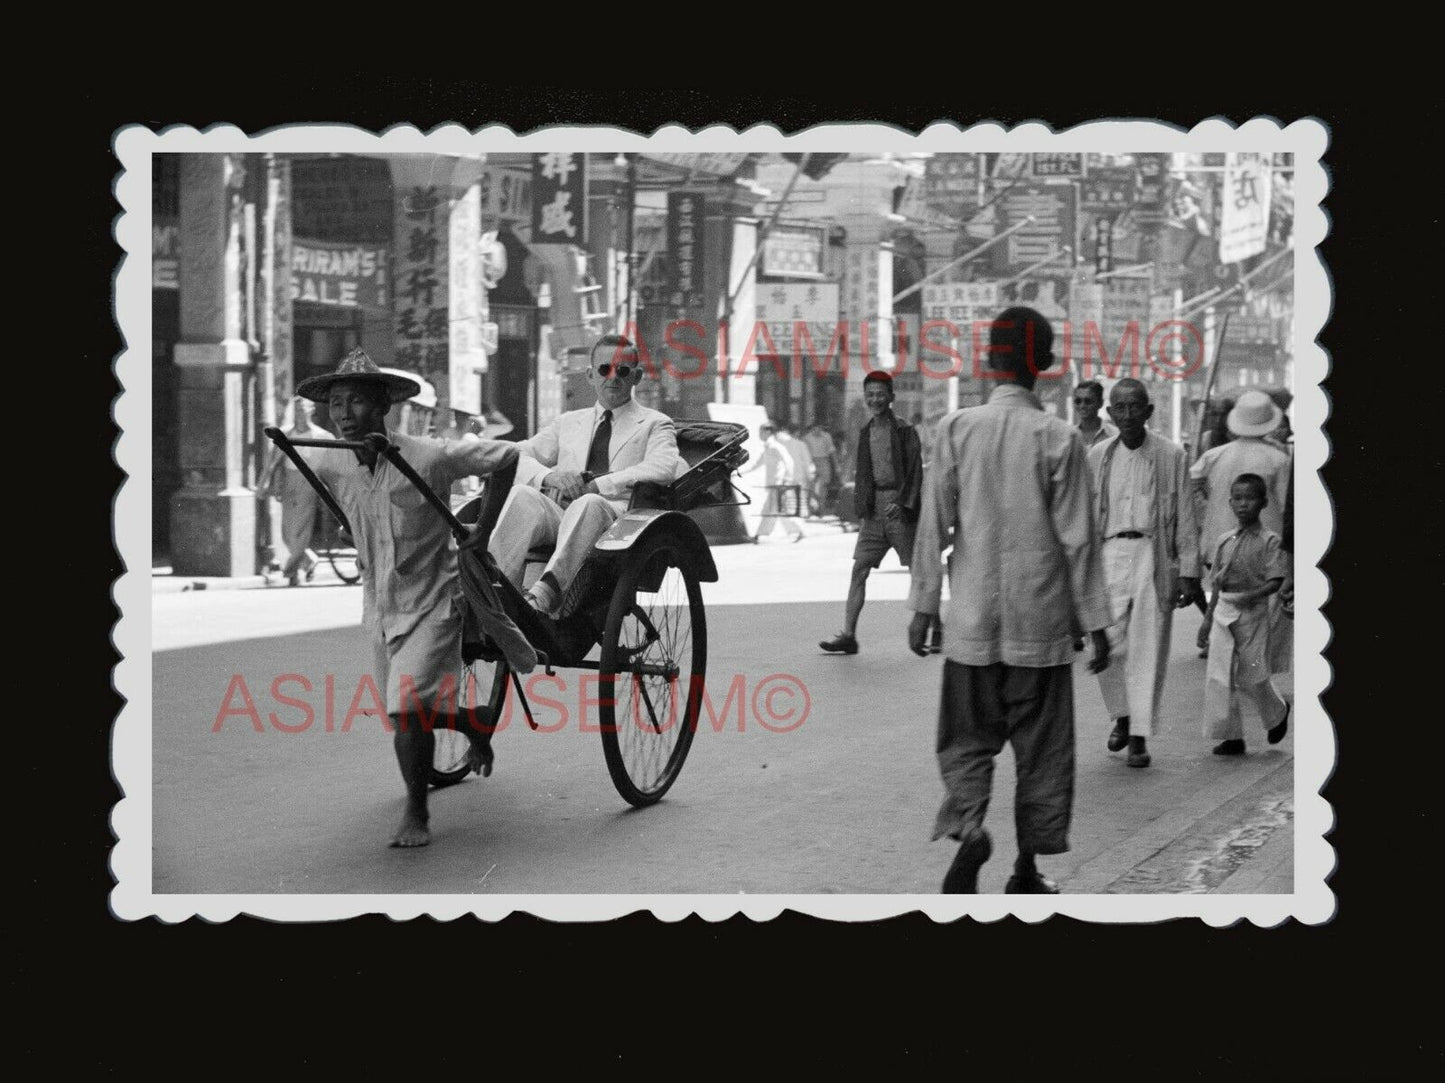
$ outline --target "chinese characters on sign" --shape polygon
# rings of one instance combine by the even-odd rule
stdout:
[[[667,288],[668,301],[674,307],[695,310],[703,308],[703,289],[705,198],[696,193],[681,191],[668,192],[667,203],[667,246],[669,277]]]
[[[389,251],[384,247],[373,245],[358,245],[295,238],[292,246],[291,269],[291,300],[328,306],[385,310],[389,308]]]
[[[842,287],[842,314],[848,324],[850,335],[850,350],[855,342],[861,358],[876,358],[879,353],[879,329],[878,322],[881,300],[880,258],[891,258],[891,252],[871,244],[849,244],[846,249]]]
[[[532,204],[532,243],[567,243],[586,245],[586,154],[548,153],[535,156],[531,188]]]
[[[926,425],[931,425],[959,405],[977,405],[983,395],[972,386],[975,356],[973,351],[974,323],[992,320],[1000,308],[999,284],[992,282],[958,283],[934,282],[924,284],[922,292],[922,326],[915,364],[922,375],[922,411]],[[949,374],[960,376],[969,389],[962,388]],[[988,330],[981,330],[981,336],[986,342]],[[929,343],[928,352],[923,352],[923,342]]]
[[[449,207],[445,191],[433,186],[415,186],[401,194],[397,202],[395,272],[395,366],[416,372],[436,385],[449,387],[449,346],[447,256]]]
[[[1136,156],[1139,181],[1136,215],[1137,222],[1146,225],[1156,225],[1163,222],[1167,215],[1167,184],[1170,155],[1166,153],[1141,153]]]
[[[1223,181],[1220,234],[1220,263],[1234,263],[1265,251],[1268,230],[1271,195],[1271,170],[1269,156],[1255,152],[1228,153]]]
[[[1032,176],[1039,179],[1050,178],[1062,178],[1077,179],[1086,175],[1085,159],[1083,153],[1036,153],[1031,156]]]
[[[1130,277],[1121,275],[1110,278],[1104,284],[1102,299],[1102,319],[1101,330],[1105,348],[1111,352],[1122,349],[1128,335],[1137,335],[1140,350],[1142,350],[1150,330],[1149,326],[1151,283],[1149,277]]]
[[[1112,239],[1113,225],[1112,217],[1102,216],[1096,219],[1096,240],[1095,269],[1097,273],[1102,274],[1107,273],[1113,270]]]
[[[816,356],[821,357],[838,331],[839,303],[839,287],[835,282],[758,284],[755,311],[756,319],[766,327],[769,338],[779,355],[792,356],[795,345],[794,336],[798,324],[804,324]]]
[[[764,240],[761,260],[760,273],[771,276],[788,277],[823,278],[823,254],[825,247],[826,231],[820,228],[788,228],[772,230]]]
[[[976,154],[940,153],[925,161],[924,186],[925,203],[949,215],[959,214],[961,210],[975,208],[980,204],[979,194],[981,171],[980,155]]]
[[[1110,166],[1094,168],[1080,183],[1080,209],[1086,213],[1115,214],[1126,210],[1134,201],[1137,176],[1135,169],[1127,167]]]

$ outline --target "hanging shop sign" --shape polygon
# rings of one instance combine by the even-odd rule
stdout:
[[[764,239],[760,261],[760,273],[767,276],[798,278],[822,278],[824,274],[824,253],[826,249],[826,227],[789,228],[774,229]]]
[[[1080,210],[1086,213],[1105,214],[1115,214],[1124,211],[1134,202],[1138,178],[1137,171],[1133,167],[1102,166],[1093,168],[1080,183]]]
[[[548,153],[535,156],[533,164],[531,191],[532,205],[532,244],[585,244],[587,207],[586,190],[586,154]]]
[[[1031,175],[1038,179],[1078,179],[1084,177],[1086,173],[1085,156],[1081,153],[1036,153],[1031,155]]]
[[[676,308],[701,309],[703,305],[703,274],[705,246],[705,226],[706,199],[698,193],[674,190],[667,195],[667,234],[668,275],[667,286],[668,300]]]
[[[976,208],[980,203],[979,192],[983,166],[982,155],[974,153],[940,153],[925,161],[923,184],[924,200],[928,206],[952,215],[963,214],[965,208]]]
[[[388,311],[390,306],[389,271],[389,248],[377,245],[311,240],[298,237],[292,241],[291,272],[291,300],[330,307],[370,309]]]
[[[1269,156],[1255,152],[1227,153],[1223,182],[1220,231],[1220,263],[1233,263],[1261,253],[1265,250],[1268,231],[1271,196],[1271,169]]]
[[[1000,201],[1005,229],[1033,219],[1008,237],[1004,243],[995,247],[995,266],[1002,273],[1016,273],[1059,254],[1066,245],[1072,250],[1070,255],[1061,257],[1040,271],[1044,273],[1070,273],[1078,247],[1078,191],[1075,185],[1019,184],[1003,195]]]
[[[749,155],[745,153],[738,154],[720,153],[660,153],[648,152],[640,156],[644,158],[678,168],[725,177],[733,175],[742,165]]]
[[[759,284],[756,294],[755,315],[758,322],[766,327],[768,339],[764,341],[760,334],[755,350],[764,351],[768,340],[780,355],[792,355],[799,323],[804,326],[817,355],[822,356],[839,330],[840,288],[837,282]]]
[[[1141,225],[1156,225],[1166,220],[1168,208],[1167,183],[1171,157],[1168,153],[1141,153],[1135,156],[1138,173],[1138,185],[1135,217]]]

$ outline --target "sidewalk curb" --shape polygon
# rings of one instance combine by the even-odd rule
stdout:
[[[1184,804],[1158,817],[1124,840],[1096,855],[1078,869],[1066,882],[1069,893],[1102,894],[1116,880],[1180,838],[1189,828],[1263,781],[1279,773],[1294,771],[1294,757],[1292,752],[1283,763],[1261,761],[1258,768],[1249,763],[1237,765],[1248,769],[1231,773],[1218,781],[1199,790]]]
[[[205,590],[231,590],[264,588],[269,584],[264,576],[223,577],[152,576],[152,595]]]

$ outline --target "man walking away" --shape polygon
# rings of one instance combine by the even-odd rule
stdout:
[[[954,411],[938,424],[913,558],[909,647],[925,655],[924,638],[941,596],[943,550],[952,545],[947,641],[937,743],[938,760],[946,792],[932,837],[950,836],[961,844],[943,883],[944,893],[975,893],[979,870],[993,850],[984,822],[991,795],[993,760],[1008,742],[1016,760],[1015,818],[1019,852],[1007,893],[1057,893],[1057,887],[1036,869],[1035,855],[1067,852],[1074,783],[1073,636],[1090,632],[1094,655],[1089,671],[1100,674],[1110,663],[1106,628],[1112,623],[1082,439],[1069,423],[1046,413],[1032,390],[1038,373],[1052,365],[1052,328],[1041,314],[1024,306],[1005,309],[990,326],[988,366],[999,383],[985,405]]]

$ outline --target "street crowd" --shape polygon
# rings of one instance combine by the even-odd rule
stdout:
[[[1166,723],[1160,713],[1175,609],[1196,607],[1204,614],[1197,641],[1208,662],[1199,724],[1219,757],[1245,755],[1248,732],[1277,744],[1287,733],[1290,707],[1276,692],[1270,676],[1289,670],[1292,633],[1292,460],[1288,422],[1277,398],[1253,388],[1211,408],[1197,458],[1150,427],[1154,409],[1146,383],[1123,377],[1108,390],[1090,380],[1074,388],[1075,424],[1047,412],[1033,390],[1037,375],[1053,365],[1053,327],[1037,310],[1013,306],[990,322],[989,350],[999,377],[984,404],[949,413],[926,435],[894,415],[892,378],[883,371],[865,376],[863,394],[869,417],[853,441],[853,508],[859,528],[840,633],[818,645],[826,652],[856,655],[867,580],[890,550],[911,570],[909,648],[945,656],[936,752],[946,794],[933,833],[959,843],[942,890],[970,894],[993,845],[985,824],[996,754],[1011,744],[1017,767],[1015,817],[1019,852],[1008,893],[1055,893],[1034,859],[1067,851],[1075,782],[1072,663],[1085,646],[1113,725],[1106,745],[1135,769],[1150,766],[1148,742]],[[524,598],[539,614],[554,616],[592,546],[624,512],[636,485],[672,481],[681,465],[673,420],[632,397],[645,372],[627,338],[609,334],[594,346],[587,375],[597,403],[559,416],[528,440],[512,443],[467,433],[451,439],[405,436],[387,430],[387,412],[418,388],[355,349],[333,373],[302,382],[293,435],[316,436],[309,404],[324,403],[343,441],[385,432],[438,494],[467,478],[503,475],[484,540],[497,568],[520,588],[528,554],[546,547],[552,555]],[[339,501],[355,536],[378,687],[384,691],[409,802],[393,846],[428,844],[427,779],[432,733],[403,725],[399,675],[408,674],[423,701],[461,664],[457,557],[442,520],[423,507],[423,496],[373,451],[310,449],[306,460]],[[767,486],[763,534],[779,526],[797,542],[804,534],[797,521],[835,500],[844,471],[837,440],[817,424],[799,438],[782,422],[761,428],[763,453],[752,465]],[[267,481],[270,491],[301,508],[307,483],[278,461]],[[286,528],[292,583],[314,563],[300,529]],[[471,733],[473,769],[491,772],[490,735]],[[509,655],[530,650],[515,627],[487,627]]]
[[[1204,453],[1191,463],[1187,450],[1148,427],[1155,410],[1146,383],[1128,377],[1113,383],[1103,423],[1104,388],[1089,380],[1074,389],[1075,426],[1045,411],[1033,390],[1037,376],[1054,363],[1052,326],[1035,309],[1007,308],[990,324],[990,352],[1004,372],[985,404],[946,415],[930,438],[927,470],[916,432],[893,416],[891,377],[875,372],[864,378],[870,419],[858,439],[855,502],[861,520],[842,632],[819,645],[825,651],[856,655],[866,579],[891,548],[911,571],[909,647],[920,655],[936,652],[941,631],[945,661],[936,752],[946,792],[933,833],[960,843],[943,885],[947,893],[972,893],[993,845],[984,821],[991,794],[993,760],[1007,742],[1018,766],[1015,813],[1019,852],[1008,893],[1056,893],[1058,887],[1038,871],[1035,857],[1067,851],[1074,785],[1073,654],[1092,641],[1091,670],[1113,723],[1106,745],[1134,768],[1150,767],[1148,741],[1159,728],[1174,609],[1197,606],[1205,616],[1197,641],[1208,661],[1200,724],[1218,756],[1245,755],[1247,727],[1275,745],[1287,735],[1289,710],[1270,678],[1289,669],[1292,628],[1292,458],[1284,409],[1264,390],[1248,389],[1214,411]],[[946,566],[950,601],[940,602]]]

